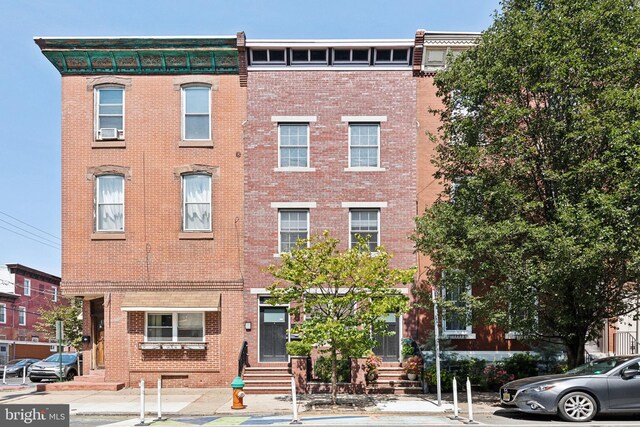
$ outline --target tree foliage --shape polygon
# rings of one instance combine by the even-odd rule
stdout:
[[[392,256],[382,247],[378,247],[375,254],[370,253],[367,242],[362,238],[358,245],[343,251],[339,249],[340,241],[326,233],[320,237],[314,236],[307,240],[299,240],[296,248],[282,256],[280,265],[271,265],[268,270],[277,280],[268,288],[272,296],[271,304],[290,304],[289,313],[302,321],[291,326],[291,332],[299,335],[301,342],[316,346],[330,358],[332,366],[332,393],[334,405],[336,400],[337,366],[338,358],[363,357],[376,345],[375,335],[389,334],[385,320],[387,313],[401,314],[408,312],[408,299],[397,286],[412,283],[415,270],[390,269],[389,262]]]
[[[64,343],[78,350],[81,348],[82,340],[82,299],[60,297],[61,301],[49,308],[40,309],[40,316],[41,320],[34,326],[37,331],[45,333],[52,343],[56,337],[56,321],[64,321]]]
[[[640,13],[636,0],[504,0],[492,26],[481,36],[478,45],[451,61],[450,67],[436,75],[435,81],[446,108],[436,112],[442,120],[441,139],[434,161],[446,188],[440,199],[418,219],[415,240],[418,249],[434,261],[429,279],[439,284],[438,270],[461,272],[446,276],[447,286],[459,286],[465,281],[486,292],[473,292],[474,315],[534,339],[562,342],[567,350],[570,367],[583,361],[585,341],[601,332],[605,319],[614,319],[637,308],[640,267]]]

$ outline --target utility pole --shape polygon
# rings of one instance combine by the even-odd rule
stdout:
[[[441,407],[441,386],[440,363],[440,358],[439,335],[439,321],[438,310],[435,287],[432,287],[432,298],[434,306],[434,322],[435,344],[435,348],[436,378],[437,400],[437,405]]]

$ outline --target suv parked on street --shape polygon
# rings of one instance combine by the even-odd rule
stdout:
[[[78,373],[78,353],[62,353],[61,356],[56,353],[43,360],[32,365],[29,369],[29,379],[33,382],[39,382],[46,379],[58,380],[62,378],[68,381],[72,380]],[[62,357],[62,373],[60,370],[60,357]]]

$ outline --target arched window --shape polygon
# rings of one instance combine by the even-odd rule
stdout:
[[[211,87],[202,85],[190,85],[182,87],[182,140],[211,140]]]

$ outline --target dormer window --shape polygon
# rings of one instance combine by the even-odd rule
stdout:
[[[285,49],[251,49],[251,64],[260,65],[270,64],[271,65],[277,65],[275,64],[283,65],[286,63],[285,58]]]
[[[327,49],[291,49],[291,63],[296,65],[305,64],[322,64],[326,65],[328,61]]]
[[[404,48],[375,48],[375,64],[380,64],[409,65],[409,53],[410,49]]]
[[[333,64],[369,64],[370,49],[366,48],[361,48],[359,49],[333,49]]]

